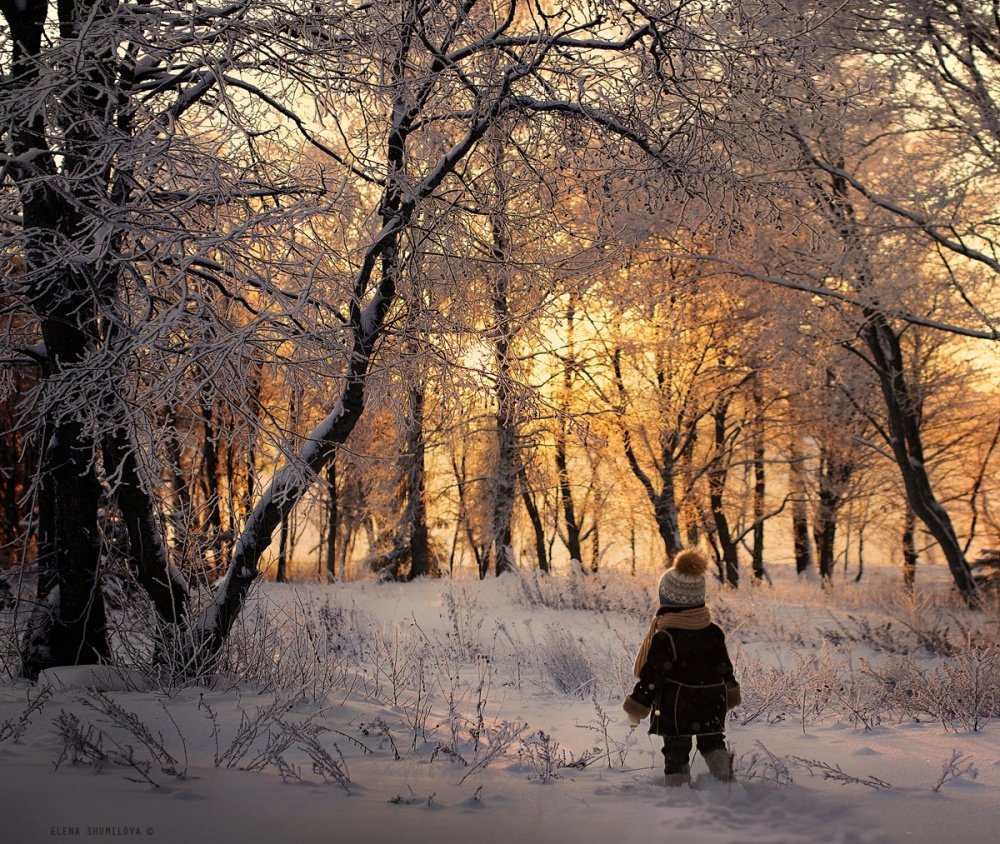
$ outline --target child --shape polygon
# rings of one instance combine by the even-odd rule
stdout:
[[[713,776],[727,782],[733,780],[733,756],[726,748],[724,730],[727,711],[740,703],[740,691],[726,646],[724,633],[712,620],[705,603],[707,558],[696,549],[680,551],[659,582],[659,606],[636,658],[633,671],[639,680],[623,705],[632,729],[651,712],[649,732],[664,737],[665,785],[679,786],[691,783],[689,761],[693,737]]]

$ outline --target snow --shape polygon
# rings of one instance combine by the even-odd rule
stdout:
[[[1000,720],[984,716],[974,731],[954,717],[905,712],[864,697],[862,676],[871,665],[913,664],[931,691],[938,673],[956,660],[922,648],[904,653],[910,630],[932,631],[939,610],[954,634],[967,629],[996,640],[997,613],[977,615],[949,597],[946,572],[925,568],[920,574],[937,592],[910,605],[894,593],[896,572],[867,571],[863,584],[839,583],[829,593],[774,570],[775,585],[723,594],[710,585],[710,607],[726,629],[745,703],[735,710],[726,736],[737,757],[737,783],[719,784],[696,757],[693,788],[664,789],[658,739],[628,728],[620,704],[655,591],[657,571],[630,576],[424,580],[409,584],[261,585],[233,632],[238,673],[183,687],[148,686],[134,669],[53,669],[34,685],[11,678],[0,684],[0,812],[3,840],[19,844],[75,838],[228,844],[277,841],[436,844],[451,842],[628,842],[674,840],[692,844],[761,842],[784,844],[960,841],[964,844],[1000,841]],[[87,757],[86,737],[106,758]]]
[[[42,687],[54,687],[58,689],[82,688],[97,691],[148,691],[151,685],[144,673],[134,669],[124,669],[113,666],[62,666],[43,670],[38,677],[38,685]]]

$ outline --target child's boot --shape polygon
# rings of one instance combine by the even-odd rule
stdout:
[[[712,776],[721,781],[730,782],[734,781],[733,760],[733,754],[729,751],[725,749],[714,749],[703,755]]]
[[[678,787],[691,784],[689,769],[679,772],[665,774],[665,787]]]

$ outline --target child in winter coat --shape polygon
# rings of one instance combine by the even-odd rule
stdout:
[[[665,785],[672,786],[690,784],[690,756],[693,737],[713,776],[724,781],[733,780],[733,756],[726,748],[724,731],[727,711],[740,703],[740,692],[721,628],[714,623],[705,602],[707,558],[697,549],[680,551],[659,582],[660,604],[636,658],[633,671],[639,682],[622,704],[632,728],[651,713],[649,732],[664,737]]]

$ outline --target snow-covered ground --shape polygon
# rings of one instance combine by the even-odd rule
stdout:
[[[737,757],[737,783],[714,782],[701,759],[694,761],[694,788],[663,789],[659,739],[628,729],[620,703],[651,606],[655,574],[473,580],[285,586],[264,585],[234,638],[233,673],[180,689],[148,686],[144,675],[72,670],[52,672],[35,685],[9,678],[0,685],[0,839],[18,844],[76,839],[141,839],[182,844],[253,842],[461,842],[769,842],[1000,842],[1000,662],[997,609],[972,614],[950,599],[945,577],[926,573],[915,601],[900,594],[894,572],[869,572],[862,584],[840,583],[828,594],[779,569],[775,586],[709,593],[714,615],[727,630],[745,701],[732,715],[727,737]],[[120,644],[124,656],[141,652],[140,631],[130,630]]]

